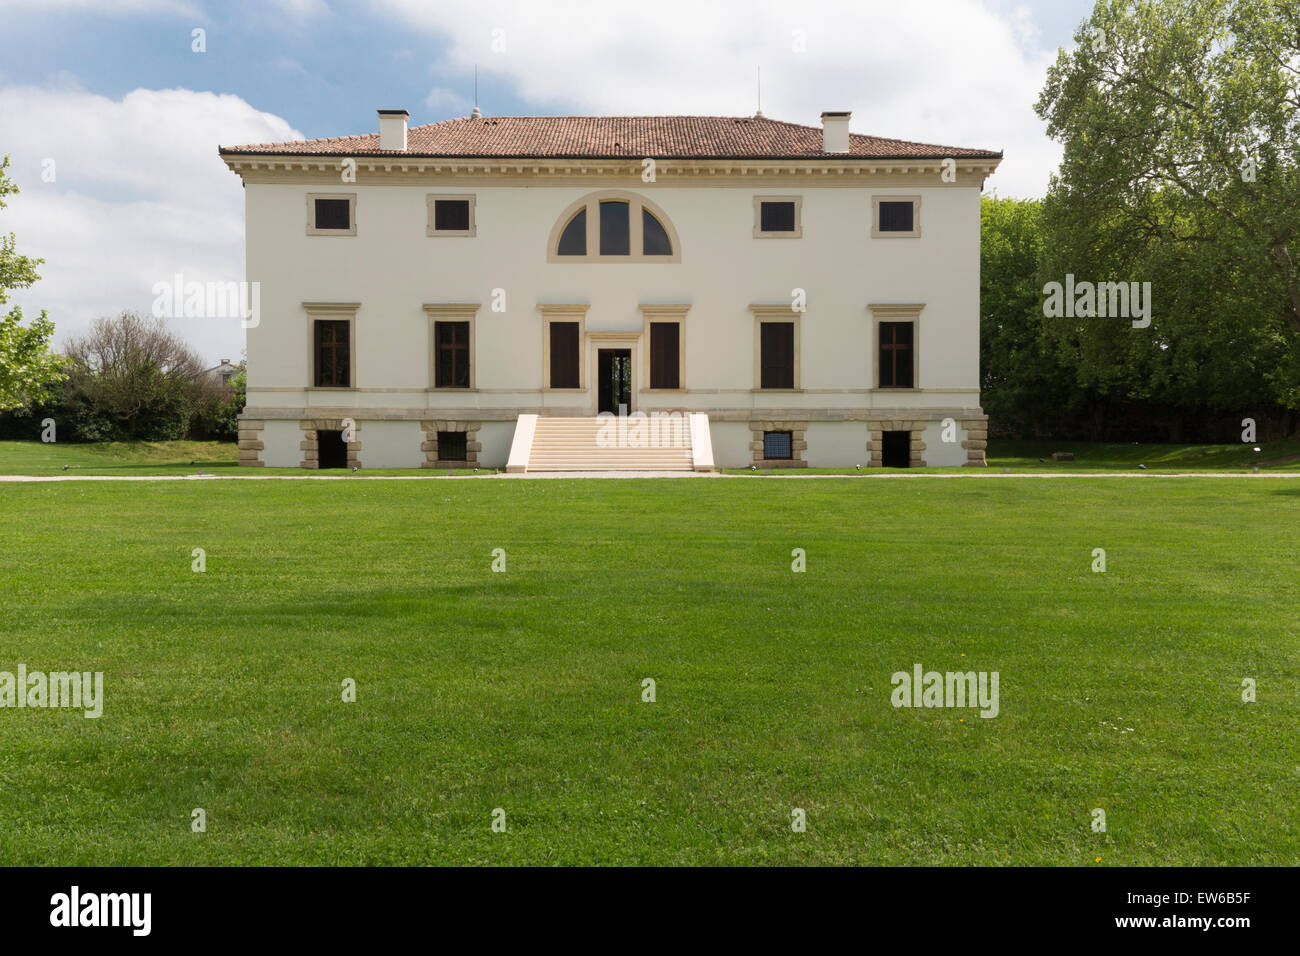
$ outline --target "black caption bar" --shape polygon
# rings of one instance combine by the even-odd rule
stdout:
[[[1196,938],[1231,944],[1260,931],[1274,934],[1286,931],[1296,871],[1287,869],[960,869],[952,868],[878,869],[586,870],[308,869],[0,868],[0,914],[7,944],[23,940],[93,942],[97,937],[123,944],[265,941],[374,942],[378,933],[416,932],[461,921],[493,936],[503,929],[545,926],[570,938],[616,918],[657,934],[686,919],[736,936],[763,935],[815,919],[820,931],[839,922],[859,936],[889,929],[944,926],[956,931],[964,921],[985,940],[1114,938],[1167,939],[1184,943]]]

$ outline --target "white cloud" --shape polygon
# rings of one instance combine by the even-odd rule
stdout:
[[[185,0],[0,0],[0,8],[39,8],[43,13],[55,9],[82,11],[91,13],[120,15],[151,14],[160,13],[191,17],[199,16],[200,11],[196,4]]]
[[[930,0],[926,3],[809,2],[661,0],[647,4],[616,4],[603,0],[575,0],[561,7],[524,0],[488,0],[474,4],[429,4],[416,0],[381,0],[382,6],[413,25],[450,41],[439,67],[464,73],[474,68],[504,77],[527,102],[574,104],[571,111],[607,114],[749,114],[754,112],[756,68],[762,67],[764,113],[769,117],[816,126],[823,109],[853,109],[853,131],[948,145],[1004,149],[1007,158],[989,184],[1005,194],[1040,195],[1061,153],[1031,109],[1056,50],[1037,47],[1022,13],[1005,18],[975,0]],[[492,52],[496,30],[504,31],[504,52]],[[807,52],[795,52],[796,31],[802,31]]]
[[[12,156],[9,175],[23,189],[0,215],[0,233],[15,232],[20,253],[45,258],[39,283],[10,297],[30,316],[45,308],[56,322],[57,342],[85,329],[93,318],[129,308],[148,313],[153,300],[151,287],[179,272],[194,280],[238,281],[244,278],[243,192],[239,180],[217,156],[217,146],[303,138],[281,118],[257,110],[238,97],[185,90],[136,90],[117,100],[69,88],[0,87],[0,140]],[[207,358],[237,358],[245,338],[237,320],[174,319],[175,327]],[[43,162],[54,160],[55,182],[42,181]]]
[[[427,109],[441,116],[451,117],[468,115],[472,105],[466,97],[446,87],[434,87],[426,97],[424,104]]]

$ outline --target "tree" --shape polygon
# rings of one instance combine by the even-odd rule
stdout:
[[[69,378],[63,399],[78,437],[84,440],[171,440],[186,437],[191,421],[208,399],[212,386],[203,376],[203,366],[197,355],[158,318],[146,318],[128,310],[113,318],[99,318],[87,333],[68,342]]]
[[[994,196],[981,198],[981,351],[980,356],[981,404],[996,429],[1022,437],[1038,431],[1061,431],[1065,420],[1077,414],[1082,397],[1074,386],[1074,373],[1060,362],[1052,342],[1045,334],[1038,277],[1043,242],[1040,228],[1041,202]]]
[[[1150,281],[1155,304],[1150,328],[1138,332],[1121,319],[1055,319],[1044,325],[1066,362],[1076,368],[1080,385],[1122,400],[1226,408],[1265,402],[1300,408],[1300,93],[1300,7],[1285,0],[1099,0],[1089,21],[1076,34],[1077,50],[1059,53],[1036,108],[1065,149],[1062,164],[1043,204],[1043,279],[1061,281],[1067,272],[1091,281]]]
[[[52,387],[63,379],[62,362],[48,347],[55,327],[44,311],[27,327],[22,326],[22,310],[16,306],[0,317],[0,412],[21,408],[47,398]],[[14,235],[0,236],[0,307],[9,301],[7,291],[29,287],[40,278],[35,269],[43,260],[22,256],[16,252]],[[0,210],[6,207],[4,196],[18,193],[18,188],[5,174],[10,159],[6,154],[0,162]]]

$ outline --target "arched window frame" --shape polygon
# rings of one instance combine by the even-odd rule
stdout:
[[[681,245],[675,226],[663,210],[651,201],[636,193],[622,190],[605,190],[588,194],[569,205],[555,222],[548,240],[547,263],[679,263],[681,259]],[[599,204],[608,200],[626,201],[629,205],[630,255],[599,255]],[[586,221],[587,252],[584,256],[558,255],[558,245],[564,230],[576,215],[585,209],[587,214]],[[671,255],[644,255],[643,210],[654,216],[667,233],[672,249]]]

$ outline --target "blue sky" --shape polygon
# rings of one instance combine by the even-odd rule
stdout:
[[[214,152],[219,144],[369,132],[376,129],[376,108],[407,108],[415,125],[465,115],[472,104],[473,68],[479,66],[479,103],[486,114],[753,113],[755,67],[763,67],[763,112],[775,118],[816,126],[822,109],[852,109],[854,130],[930,142],[1004,149],[1008,158],[988,185],[1006,194],[1040,195],[1060,154],[1031,110],[1048,64],[1091,10],[1091,0],[1021,3],[1006,0],[844,0],[660,0],[653,4],[612,0],[422,0],[210,2],[191,0],[0,0],[0,153],[12,154],[11,176],[24,190],[0,216],[0,233],[17,232],[20,251],[46,257],[42,282],[13,298],[29,312],[49,309],[64,339],[101,314],[149,307],[151,282],[179,270],[217,279],[242,278],[242,192]],[[205,358],[238,357],[243,337],[236,323],[182,328]],[[191,30],[205,30],[206,53],[191,52]],[[40,173],[48,159],[56,160],[57,179],[48,183]]]

